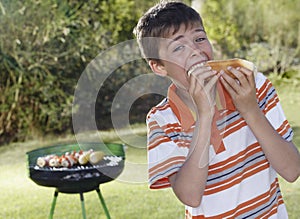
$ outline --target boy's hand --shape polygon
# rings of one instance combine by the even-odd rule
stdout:
[[[211,70],[211,67],[207,66],[203,66],[199,67],[190,74],[189,79],[190,86],[189,88],[189,92],[196,106],[195,106],[198,111],[199,114],[204,115],[208,115],[212,116],[214,113],[214,109],[216,93],[216,84],[218,80],[218,76],[216,71]]]
[[[221,81],[225,88],[231,96],[234,104],[235,106],[242,116],[253,111],[258,109],[258,106],[256,96],[256,91],[254,75],[253,71],[250,70],[246,68],[241,67],[234,69],[236,68],[230,68],[229,66],[229,71],[233,73],[236,77],[238,79],[234,79],[226,74],[221,74]]]

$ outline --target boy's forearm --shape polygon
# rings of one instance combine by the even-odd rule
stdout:
[[[272,167],[284,178],[288,181],[291,182],[295,181],[300,175],[300,156],[298,151],[294,144],[283,139],[277,132],[269,122],[263,113],[257,108],[252,112],[248,112],[244,115],[242,115],[261,145],[264,152]]]
[[[212,119],[208,117],[201,120],[201,125],[197,119],[193,136],[193,140],[190,146],[189,153],[185,162],[178,173],[175,175],[170,177],[171,184],[175,194],[184,204],[195,207],[199,205],[205,188],[207,179],[208,171],[209,147],[210,143],[211,125]]]

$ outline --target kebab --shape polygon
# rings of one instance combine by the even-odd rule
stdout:
[[[48,155],[42,157],[38,157],[37,160],[36,164],[40,167],[64,167],[69,168],[77,164],[84,165],[90,163],[94,165],[98,163],[103,159],[105,154],[101,151],[94,151],[91,149],[87,151],[84,151],[81,150],[77,152],[75,151],[71,152],[67,152],[64,154],[60,156],[54,154]]]

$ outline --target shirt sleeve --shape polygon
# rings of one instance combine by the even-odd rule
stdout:
[[[165,116],[159,112],[155,112],[157,113],[152,113],[148,116],[146,121],[148,130],[147,137],[148,166],[148,175],[150,187],[152,189],[156,189],[167,188],[171,186],[168,177],[175,173],[180,169],[184,162],[186,158],[188,152],[188,148],[184,147],[179,147],[173,139],[174,131],[175,128],[173,123],[167,120]]]
[[[293,135],[293,131],[288,121],[287,120],[281,105],[280,102],[279,98],[275,89],[270,80],[266,78],[263,74],[259,73],[256,82],[258,86],[257,91],[258,103],[260,108],[265,115],[268,120],[276,131],[286,140],[288,141],[292,141]]]

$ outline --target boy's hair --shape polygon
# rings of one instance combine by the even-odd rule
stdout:
[[[142,54],[145,59],[150,60],[159,60],[158,50],[159,44],[159,38],[164,38],[168,36],[176,33],[179,29],[181,24],[185,24],[186,28],[195,25],[201,25],[204,29],[202,20],[198,12],[181,2],[175,1],[164,1],[157,4],[148,10],[139,20],[137,25],[134,29],[134,33],[137,38],[138,43]]]

